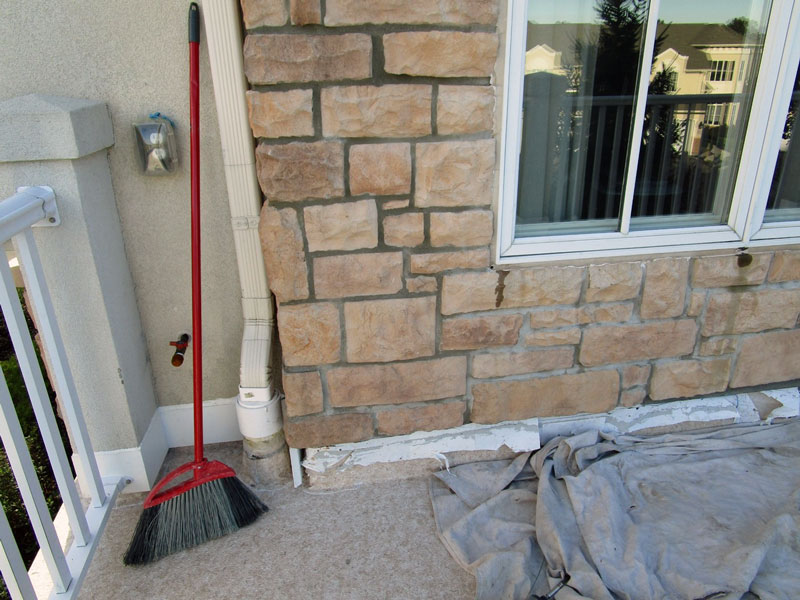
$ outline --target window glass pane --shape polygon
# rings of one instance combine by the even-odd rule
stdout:
[[[617,230],[627,156],[629,151],[634,98],[647,4],[646,0],[530,0],[526,42],[522,139],[520,153],[516,237],[550,234]]]
[[[769,6],[768,0],[706,0],[690,3],[685,0],[662,0],[659,10],[659,21],[645,115],[632,211],[631,230],[718,224],[727,222],[761,52]]]
[[[800,145],[798,129],[795,124],[800,103],[800,68],[795,77],[793,92],[784,127],[777,161],[765,215],[765,221],[800,220]]]

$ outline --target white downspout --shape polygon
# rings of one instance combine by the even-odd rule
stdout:
[[[236,405],[239,427],[245,440],[264,440],[282,431],[282,423],[279,396],[275,391],[269,369],[274,315],[258,233],[258,225],[261,206],[261,195],[256,176],[253,139],[249,125],[245,93],[247,86],[244,75],[240,18],[234,0],[205,0],[202,8],[219,123],[223,159],[242,294],[244,325],[241,358],[239,394]]]

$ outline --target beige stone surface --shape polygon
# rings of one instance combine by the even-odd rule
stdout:
[[[386,362],[432,356],[435,352],[436,308],[436,299],[432,296],[356,302],[349,302],[344,305],[345,327],[347,346],[347,358],[349,362]]]
[[[768,278],[768,282],[783,282],[800,280],[800,252],[796,251],[783,251],[775,253],[769,273]]]
[[[292,24],[297,25],[321,24],[322,21],[321,12],[320,0],[290,0],[290,16]]]
[[[349,33],[338,35],[320,35],[250,34],[245,39],[243,52],[245,75],[251,84],[299,83],[316,81],[357,80],[371,77],[372,55],[372,42],[369,34]]]
[[[654,400],[660,400],[691,397],[723,391],[727,388],[731,365],[731,358],[700,361],[696,360],[685,360],[660,364],[655,365],[650,387],[649,395]]]
[[[288,417],[294,417],[317,413],[323,411],[323,396],[321,379],[318,371],[314,371],[299,373],[288,373],[283,371],[283,388],[285,396],[286,413]]]
[[[592,371],[583,373],[564,375],[516,381],[505,381],[477,383],[472,386],[473,402],[471,421],[478,423],[493,423],[539,417],[559,416],[580,413],[600,413],[608,411],[616,407],[619,393],[619,377],[616,371]]]
[[[380,253],[349,254],[318,257],[313,259],[315,297],[325,299],[392,294],[400,291],[403,287],[402,275],[403,267],[402,252],[378,252]]]
[[[280,305],[277,312],[278,328],[284,363],[289,366],[317,365],[338,362],[340,355],[340,329],[339,312],[336,306],[330,303],[312,303],[296,305]]]
[[[293,90],[282,92],[262,92],[246,91],[250,124],[254,137],[267,137],[271,138],[305,136],[309,136],[314,134],[312,119],[312,90]]]
[[[437,106],[437,130],[440,135],[461,134],[466,134],[492,131],[494,126],[493,122],[495,98],[495,91],[493,87],[487,86],[449,86],[443,85],[439,87]]]
[[[403,213],[384,217],[383,222],[384,240],[387,245],[401,247],[413,247],[422,244],[425,238],[424,229],[424,217],[423,213]]]
[[[419,276],[417,277],[410,277],[406,278],[406,286],[408,291],[412,293],[422,293],[427,292],[436,293],[438,290],[438,283],[436,277],[426,276]]]
[[[791,380],[800,379],[800,330],[793,330],[766,333],[753,336],[743,339],[730,387],[741,387],[774,383]]]
[[[321,107],[323,132],[326,137],[415,137],[431,134],[431,102],[432,90],[430,85],[406,85],[390,84],[381,86],[351,86],[323,88],[321,94]]]
[[[681,319],[672,321],[634,325],[622,325],[616,326],[608,325],[592,327],[584,329],[579,361],[586,366],[593,366],[667,357],[675,357],[691,353],[694,348],[698,327],[693,319]]]
[[[363,441],[373,437],[373,422],[371,414],[359,413],[348,413],[307,417],[301,420],[284,419],[284,432],[287,444],[291,447],[298,448],[318,447],[342,443]]]
[[[418,431],[430,431],[457,427],[463,424],[465,405],[464,401],[456,401],[425,406],[391,409],[378,412],[376,416],[378,433],[382,435],[402,435]]]
[[[466,247],[487,245],[491,243],[493,231],[493,215],[491,211],[485,210],[471,210],[460,212],[431,212],[430,217],[430,244],[435,247],[452,246]]]
[[[524,345],[529,346],[551,346],[576,344],[580,343],[581,335],[580,329],[576,328],[553,331],[535,331],[526,335],[524,339]]]
[[[478,317],[459,317],[443,320],[442,327],[441,350],[472,349],[499,346],[510,346],[517,343],[523,319],[522,315],[514,314],[510,315],[497,315]]]
[[[498,36],[492,33],[441,31],[404,32],[384,34],[383,39],[386,72],[397,74],[440,77],[489,77],[493,72],[498,50]]]
[[[444,24],[461,25],[478,24],[489,25],[494,24],[497,18],[498,3],[494,0],[440,0],[436,2],[409,2],[405,0],[373,0],[366,2],[359,0],[327,0],[326,5],[325,25],[332,26],[354,25],[367,23],[384,24]]]
[[[343,145],[339,142],[327,141],[317,142],[295,142],[287,144],[268,144],[262,141],[256,149],[257,170],[260,186],[268,201],[297,201],[312,198],[330,198],[344,195],[344,162]]]
[[[643,319],[667,318],[680,316],[683,312],[687,285],[690,259],[686,258],[669,258],[650,261],[646,263],[646,273],[640,308],[640,314]]]
[[[633,303],[628,302],[619,304],[605,305],[584,305],[576,308],[554,309],[541,309],[530,313],[530,324],[532,328],[548,328],[595,323],[625,322],[631,318],[633,311]]]
[[[622,368],[622,384],[623,388],[626,388],[639,385],[647,385],[651,370],[651,365],[629,365]]]
[[[756,285],[764,282],[769,268],[772,257],[772,253],[753,253],[751,265],[739,267],[737,255],[695,258],[692,273],[692,285],[699,287],[721,287],[745,285]]]
[[[449,270],[460,269],[485,268],[489,266],[490,257],[488,247],[479,249],[418,254],[411,254],[410,259],[410,273],[433,274]]]
[[[710,294],[703,323],[702,334],[707,336],[731,333],[754,332],[777,328],[790,328],[794,327],[800,314],[800,289],[769,289],[750,292],[735,292],[721,291]]]
[[[705,291],[695,292],[693,291],[690,296],[689,303],[687,310],[687,315],[691,317],[699,316],[701,313],[705,304],[707,294]]]
[[[647,395],[646,389],[640,387],[622,391],[620,395],[620,405],[629,408],[642,404]]]
[[[435,142],[416,144],[416,176],[414,205],[420,207],[442,206],[446,207],[490,205],[492,200],[495,162],[495,140],[486,140]]]
[[[498,352],[482,354],[474,354],[472,358],[471,375],[476,378],[485,378],[502,377],[562,369],[567,369],[573,365],[575,351],[571,348],[557,348],[544,350],[517,352]]]
[[[466,391],[466,357],[458,356],[429,360],[376,365],[337,367],[330,370],[327,376],[330,404],[335,407],[350,407],[368,405],[396,404],[418,402],[462,396]]]
[[[279,26],[285,24],[288,16],[284,0],[241,0],[242,16],[246,28],[249,29],[262,26]]]
[[[546,305],[575,304],[580,295],[584,269],[580,267],[544,267],[522,269],[505,272],[467,273],[445,275],[443,279],[442,312],[445,315],[494,309]]]
[[[410,143],[391,143],[389,144],[364,144],[351,146],[349,154],[350,184],[351,194],[356,195],[367,193],[378,195],[405,194],[410,193],[411,181],[411,164]]]
[[[404,200],[394,200],[384,201],[382,205],[385,210],[394,210],[406,208],[410,207],[410,200],[406,199]]]
[[[304,299],[308,297],[309,292],[308,288],[307,267],[303,245],[303,239],[296,211],[290,208],[277,210],[265,202],[262,207],[259,225],[259,233],[264,261],[270,288],[279,302]]]
[[[323,205],[308,206],[304,208],[304,224],[310,252],[334,250],[352,250],[372,248],[376,247],[378,242],[378,224],[376,203],[372,198],[358,201]]]
[[[586,293],[586,302],[592,302],[622,300],[628,299],[638,296],[642,277],[641,263],[616,263],[600,265],[593,265],[589,267],[589,281]]]
[[[717,356],[725,354],[729,354],[735,352],[737,345],[738,337],[722,337],[718,338],[713,338],[702,342],[699,350],[699,354],[705,356]]]

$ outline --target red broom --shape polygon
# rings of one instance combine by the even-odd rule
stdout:
[[[194,432],[194,460],[172,471],[154,487],[144,502],[144,508],[123,562],[128,565],[146,564],[166,556],[233,532],[254,521],[268,509],[247,486],[237,479],[234,470],[219,461],[209,461],[204,457],[203,446],[201,323],[200,201],[199,188],[199,21],[198,4],[191,2],[189,14],[191,155],[191,211],[193,366]],[[176,481],[181,475],[190,477]]]

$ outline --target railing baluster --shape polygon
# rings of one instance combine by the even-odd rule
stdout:
[[[672,153],[673,133],[673,122],[675,110],[675,105],[671,105],[667,107],[667,116],[664,121],[666,125],[665,140],[660,164],[658,172],[658,185],[656,197],[656,205],[655,214],[660,215],[662,214],[666,191],[666,184],[669,179],[669,165]]]
[[[0,505],[0,570],[5,584],[13,600],[29,600],[36,597],[28,572],[5,514],[2,505]]]
[[[609,190],[607,197],[604,218],[612,218],[616,216],[613,211],[614,201],[618,196],[616,192],[616,180],[618,169],[622,131],[622,127],[625,113],[624,106],[618,104],[616,111],[612,149],[610,173],[607,187]]]
[[[598,112],[595,145],[593,160],[589,204],[587,216],[590,220],[597,218],[596,212],[599,182],[599,176],[601,165],[605,126],[607,115],[607,107],[601,105]]]
[[[650,121],[647,132],[647,137],[641,141],[647,140],[645,157],[644,158],[644,170],[638,182],[640,191],[639,198],[639,216],[644,216],[648,214],[650,193],[651,194],[650,181],[652,170],[652,166],[655,154],[654,150],[655,140],[655,128],[657,119],[661,112],[660,106],[651,106],[651,110]],[[636,206],[633,205],[632,214],[636,212]]]
[[[26,284],[37,318],[37,324],[44,341],[44,345],[50,354],[54,383],[65,413],[67,424],[72,434],[72,441],[80,458],[84,476],[94,507],[101,507],[106,502],[106,494],[98,469],[84,419],[79,406],[73,379],[68,367],[66,353],[56,321],[35,243],[30,228],[13,237],[26,277]]]
[[[7,260],[0,260],[0,303],[24,379],[39,428],[68,517],[76,544],[80,546],[87,544],[91,536],[71,470],[70,463],[61,438],[34,347],[27,328],[25,317],[16,292],[14,280]]]
[[[680,207],[680,202],[683,195],[683,185],[686,171],[685,164],[690,151],[692,142],[690,129],[692,122],[691,116],[695,106],[694,104],[688,104],[686,117],[682,125],[683,133],[683,141],[681,145],[680,159],[678,166],[678,173],[676,178],[675,187],[672,198],[671,210],[671,214],[678,214]]]
[[[45,561],[57,591],[62,592],[68,588],[72,578],[53,523],[33,464],[27,446],[4,376],[0,382],[0,433],[7,456],[14,473],[16,481]]]

